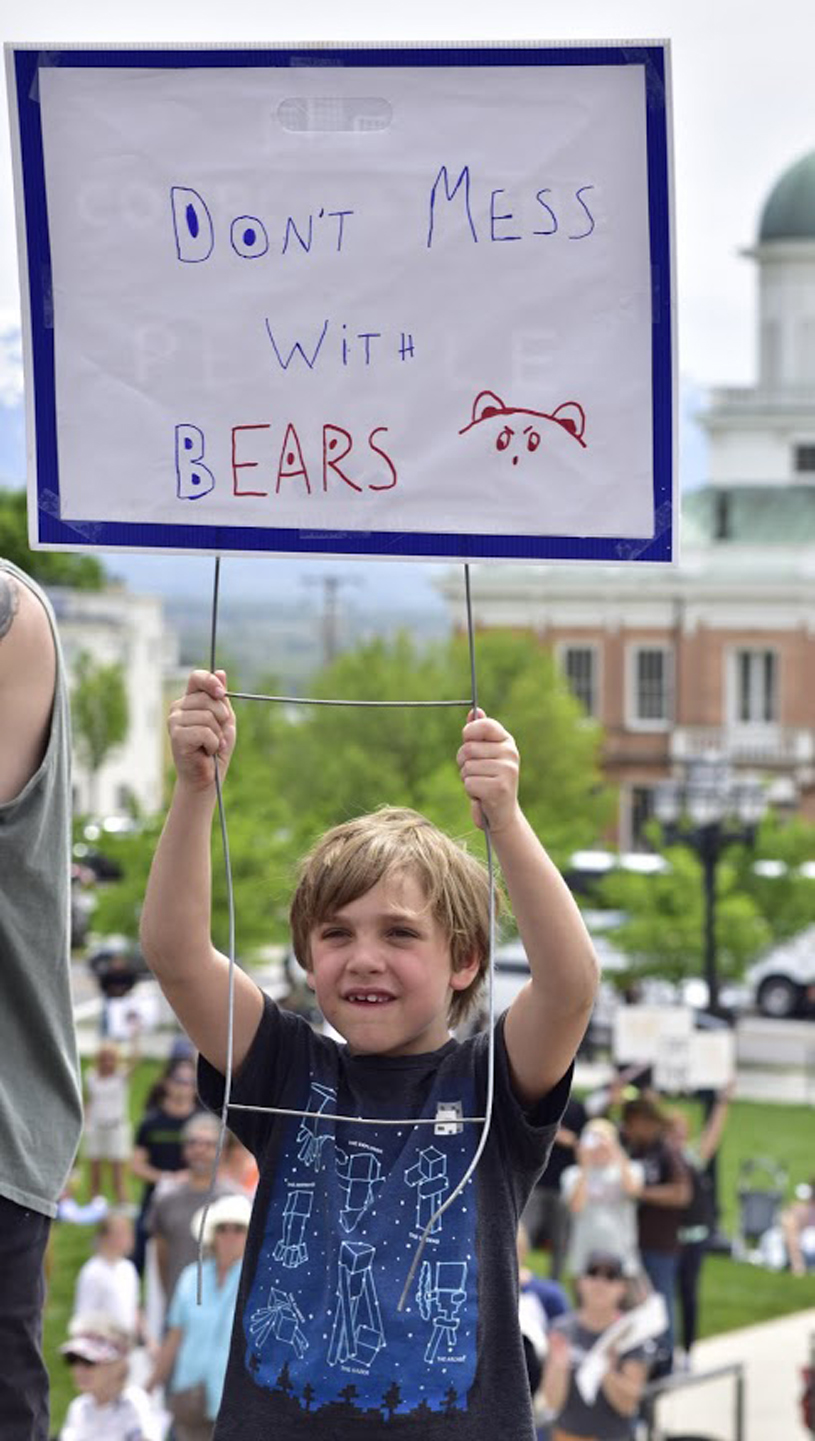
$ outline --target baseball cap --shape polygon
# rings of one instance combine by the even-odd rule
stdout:
[[[595,1249],[589,1253],[583,1268],[583,1275],[601,1275],[611,1280],[624,1279],[624,1270],[621,1257],[613,1252],[600,1249]]]

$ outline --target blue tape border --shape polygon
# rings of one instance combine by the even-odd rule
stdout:
[[[47,51],[12,47],[16,87],[28,270],[38,504],[38,538],[42,545],[75,549],[142,549],[231,553],[279,553],[439,559],[566,560],[667,562],[673,560],[673,360],[671,300],[670,195],[664,47],[660,46],[607,46],[475,48],[471,47],[251,49],[70,49]],[[64,523],[59,516],[59,468],[56,417],[50,242],[38,89],[39,69],[56,65],[83,68],[149,67],[153,68],[290,67],[477,66],[584,65],[643,65],[645,78],[649,229],[652,275],[652,364],[654,537],[614,537],[483,535],[317,531],[239,527],[175,526],[83,520]]]

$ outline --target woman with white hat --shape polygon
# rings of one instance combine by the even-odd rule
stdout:
[[[172,1415],[176,1441],[210,1441],[221,1398],[251,1205],[244,1195],[226,1195],[214,1200],[204,1218],[203,1244],[206,1255],[202,1269],[201,1304],[197,1296],[197,1262],[186,1267],[178,1280],[167,1315],[167,1330],[147,1389],[166,1384],[165,1404]],[[201,1229],[203,1208],[194,1216],[190,1227],[196,1239]]]

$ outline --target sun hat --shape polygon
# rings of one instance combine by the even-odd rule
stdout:
[[[129,1334],[104,1314],[73,1318],[69,1327],[69,1338],[59,1349],[61,1354],[70,1360],[74,1358],[93,1364],[114,1362],[127,1357],[133,1343]]]
[[[202,1207],[194,1215],[191,1222],[191,1232],[195,1240],[198,1241],[202,1220],[204,1218],[203,1244],[205,1248],[212,1248],[216,1229],[223,1225],[236,1225],[248,1228],[252,1208],[249,1199],[241,1194],[228,1194],[215,1199],[208,1208]]]

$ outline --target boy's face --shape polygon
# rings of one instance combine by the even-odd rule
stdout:
[[[307,978],[325,1018],[345,1038],[353,1052],[399,1056],[427,1052],[443,1046],[449,1037],[448,1012],[452,990],[463,990],[476,978],[478,959],[453,973],[448,938],[429,909],[422,887],[414,876],[406,872],[387,875],[373,888],[312,929],[310,939],[312,966]]]

